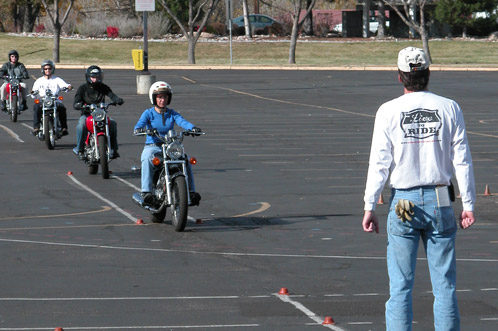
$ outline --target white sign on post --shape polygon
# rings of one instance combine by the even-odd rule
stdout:
[[[155,11],[155,0],[135,0],[135,10],[139,12],[144,11]]]

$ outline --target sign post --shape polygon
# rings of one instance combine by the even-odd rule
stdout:
[[[226,4],[226,10],[227,24],[229,32],[229,38],[230,58],[230,63],[231,65],[233,63],[232,58],[232,23],[233,15],[232,0],[225,0]]]
[[[148,69],[148,29],[147,16],[149,11],[154,12],[155,10],[155,0],[135,0],[135,10],[138,12],[143,12],[143,26],[144,42],[142,55],[143,59],[141,69],[142,67],[142,74],[137,75],[137,94],[147,94],[150,87],[155,79],[155,76],[151,75]]]

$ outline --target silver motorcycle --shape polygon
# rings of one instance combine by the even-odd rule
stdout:
[[[161,136],[155,128],[148,130],[137,130],[133,133],[137,136],[152,135],[158,138],[161,142],[161,152],[156,154],[152,162],[155,166],[153,178],[152,202],[149,203],[145,202],[140,192],[134,193],[132,197],[133,201],[143,208],[151,212],[151,221],[155,223],[162,223],[165,219],[167,208],[171,208],[171,216],[174,229],[179,232],[184,230],[186,226],[188,213],[188,207],[199,204],[200,196],[195,193],[192,197],[189,191],[189,183],[187,163],[196,164],[195,158],[189,158],[185,152],[182,143],[184,136],[196,136],[203,135],[204,132],[189,131],[177,132],[174,130],[170,130],[165,137]],[[135,167],[131,169],[136,171],[140,169]]]
[[[42,104],[42,119],[40,125],[40,129],[36,135],[41,141],[44,141],[49,150],[54,150],[57,141],[63,136],[57,108],[57,100],[62,101],[64,96],[55,94],[51,89],[46,89],[44,97],[34,99],[36,104]],[[39,93],[39,91],[34,91],[31,95],[35,98]],[[63,88],[62,91],[67,92],[68,88]]]

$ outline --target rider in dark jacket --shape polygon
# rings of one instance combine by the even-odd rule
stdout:
[[[80,86],[77,90],[74,100],[74,109],[80,110],[81,116],[76,127],[77,135],[77,144],[73,151],[78,154],[79,159],[83,159],[84,157],[83,153],[85,141],[88,133],[86,126],[86,118],[90,115],[87,109],[81,106],[87,105],[103,103],[106,96],[119,105],[123,104],[124,100],[113,93],[113,92],[109,86],[103,83],[103,72],[101,68],[93,64],[92,66],[88,67],[85,74],[86,83]],[[119,157],[118,151],[117,132],[117,125],[115,121],[111,119],[109,128],[110,132],[110,140],[112,153],[111,156],[112,159]]]
[[[9,61],[3,64],[0,70],[0,75],[4,78],[7,76],[15,76],[21,79],[29,79],[28,72],[23,63],[19,62],[19,54],[16,50],[12,50],[8,52]],[[0,103],[0,107],[2,111],[6,112],[6,101],[5,90],[8,82],[4,82],[0,89],[0,97],[1,101]],[[26,101],[26,97],[27,93],[25,93],[27,87],[25,83],[21,82],[20,84],[21,88],[23,110],[27,109]]]

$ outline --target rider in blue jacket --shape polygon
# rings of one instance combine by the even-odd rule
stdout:
[[[149,92],[150,101],[154,106],[145,110],[136,124],[133,130],[148,129],[155,129],[159,132],[161,136],[165,136],[169,130],[173,129],[175,124],[186,130],[190,130],[201,133],[201,129],[196,127],[191,123],[186,120],[178,113],[172,109],[166,106],[170,104],[172,97],[172,90],[170,85],[163,81],[158,81],[151,85]],[[141,155],[141,187],[142,197],[145,203],[150,203],[153,197],[151,192],[153,187],[152,179],[154,172],[154,168],[152,161],[154,154],[162,152],[160,140],[156,136],[147,135],[145,146]],[[195,188],[192,171],[189,163],[187,163],[187,168],[188,174],[191,205],[198,205],[201,198],[199,194],[195,192]]]

